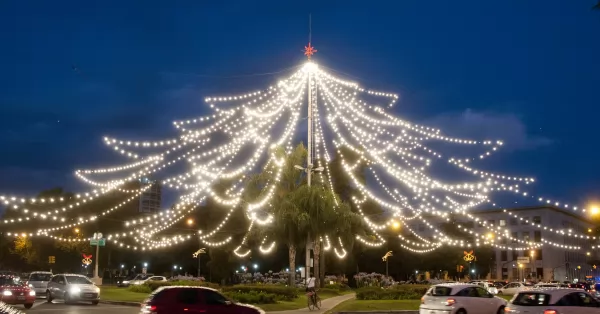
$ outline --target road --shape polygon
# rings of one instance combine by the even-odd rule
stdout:
[[[141,311],[139,307],[126,306],[103,304],[93,305],[86,303],[71,304],[67,305],[59,301],[54,301],[50,304],[43,299],[41,299],[35,302],[33,309],[25,310],[22,305],[15,305],[14,307],[26,313],[55,314],[101,314],[105,313],[116,314],[137,314]]]

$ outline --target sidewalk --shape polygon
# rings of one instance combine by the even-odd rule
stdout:
[[[331,309],[342,302],[351,299],[355,297],[354,293],[350,294],[329,298],[321,301],[321,309],[312,311],[307,308],[300,309],[296,310],[278,311],[272,312],[266,312],[269,314],[316,314],[325,313],[326,311]]]

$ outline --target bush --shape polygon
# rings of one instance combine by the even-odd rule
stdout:
[[[273,304],[277,303],[277,296],[271,293],[267,293],[263,291],[238,292],[239,291],[228,291],[223,294],[231,299],[241,303],[258,304]]]
[[[193,280],[180,280],[176,281],[166,281],[168,282],[160,281],[148,281],[141,286],[148,286],[152,292],[162,286],[200,286],[218,289],[220,285],[212,283],[203,281]]]
[[[356,290],[356,300],[397,300],[416,299],[420,299],[424,295],[428,288],[427,286],[413,285],[400,285],[392,287],[386,289],[378,287],[366,287],[360,288]]]
[[[339,283],[334,283],[336,284],[329,284],[325,285],[325,288],[330,289],[341,291],[346,291],[350,290],[350,287],[348,285]]]
[[[139,293],[143,293],[148,294],[152,292],[153,291],[149,286],[145,285],[132,285],[128,287],[128,290],[134,292]]]
[[[173,285],[173,283],[172,282],[154,281],[148,281],[141,285],[142,286],[148,286],[151,291],[151,292],[159,288],[160,287]]]
[[[276,300],[281,300],[292,301],[298,297],[298,291],[296,288],[277,285],[236,285],[231,287],[223,287],[222,290],[225,293],[233,292],[243,294],[249,294],[253,292],[263,292],[267,294],[271,294],[275,295]]]

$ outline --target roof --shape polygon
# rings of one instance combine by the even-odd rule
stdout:
[[[492,209],[478,209],[469,211],[469,213],[476,215],[478,214],[497,213],[501,213],[505,210],[513,212],[523,211],[540,210],[549,210],[563,214],[572,217],[589,224],[594,224],[588,217],[576,214],[572,211],[568,211],[564,209],[555,206],[549,205],[543,205],[541,206],[529,206],[512,208]],[[577,211],[580,213],[582,211]]]
[[[176,288],[192,288],[209,290],[213,291],[218,292],[218,290],[211,288],[203,286],[183,286],[179,285],[181,286],[162,286],[158,288],[154,291],[155,293],[161,291]]]

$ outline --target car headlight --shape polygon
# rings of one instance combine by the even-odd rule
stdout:
[[[96,287],[95,290],[97,293],[100,293],[100,288],[98,287]]]
[[[131,282],[129,281],[124,281],[121,283],[125,284],[129,284]]]
[[[28,287],[33,288],[33,285],[32,284],[28,284]]]
[[[29,292],[30,297],[31,296],[35,296],[36,294],[36,292],[32,290],[32,291]]]
[[[12,292],[7,290],[3,291],[3,296],[12,296]]]
[[[70,288],[70,293],[80,293],[81,289],[78,287],[74,287]]]

